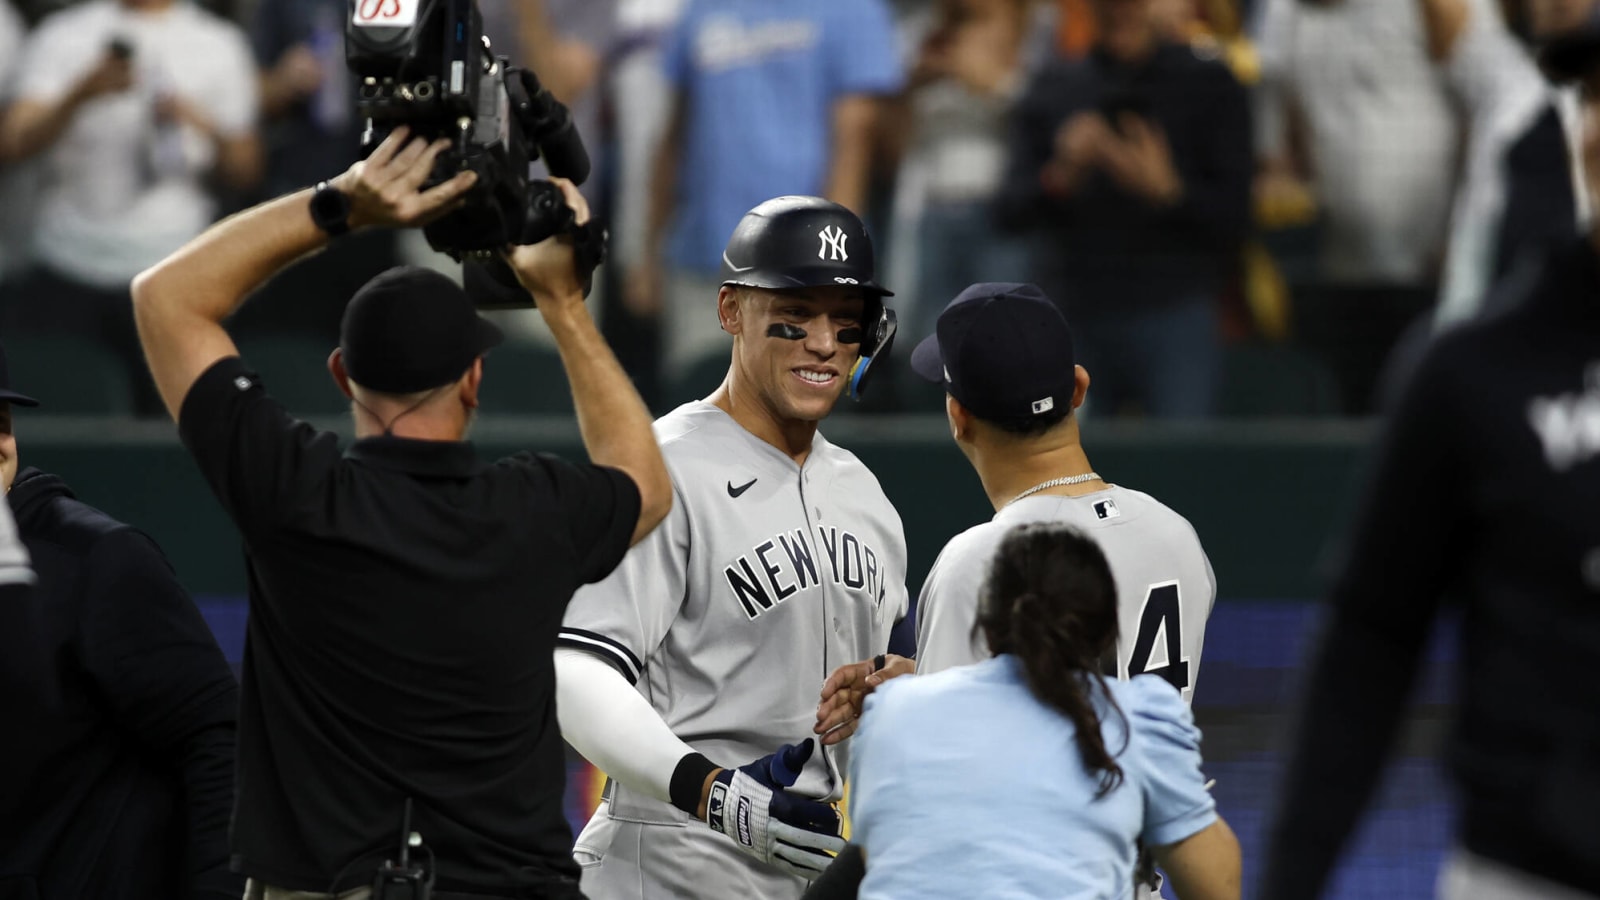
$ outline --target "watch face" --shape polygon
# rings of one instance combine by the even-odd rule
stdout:
[[[350,206],[348,198],[341,192],[335,188],[324,186],[314,193],[311,205],[314,221],[323,229],[333,233],[341,232],[348,229],[347,220]]]

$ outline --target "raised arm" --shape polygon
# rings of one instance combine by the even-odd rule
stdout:
[[[218,360],[238,353],[222,324],[255,288],[295,260],[326,245],[330,237],[313,222],[310,213],[310,189],[261,204],[214,225],[161,262],[135,278],[132,290],[140,339],[159,392],[175,420],[193,382]],[[364,161],[357,163],[332,183],[351,199],[350,228],[420,225],[451,210],[476,178],[467,172],[428,190],[419,190],[447,142],[408,141],[408,130],[399,127]]]
[[[571,246],[556,240],[514,248],[507,258],[524,287],[532,294],[556,342],[571,387],[580,433],[592,463],[623,470],[637,485],[642,504],[631,542],[636,543],[656,527],[672,507],[672,484],[652,429],[652,418],[634,386],[599,331],[584,302],[582,284],[573,266]],[[581,224],[589,221],[588,206],[575,186],[564,179],[552,179],[561,189]]]

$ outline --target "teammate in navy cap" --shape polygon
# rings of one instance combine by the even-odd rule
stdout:
[[[1216,595],[1214,574],[1193,528],[1184,518],[1149,495],[1104,481],[1091,467],[1080,441],[1077,415],[1090,385],[1089,373],[1077,363],[1071,329],[1056,304],[1033,284],[985,283],[969,286],[940,313],[935,332],[912,352],[911,367],[921,376],[946,388],[945,407],[955,441],[973,465],[996,512],[994,518],[952,538],[937,558],[917,599],[917,673],[929,673],[989,658],[989,651],[974,630],[980,588],[1000,538],[1013,526],[1036,521],[1071,525],[1099,542],[1111,567],[1119,598],[1116,674],[1124,679],[1149,672],[1161,676],[1188,701],[1196,685],[1206,623]],[[842,667],[827,681],[815,729],[830,741],[852,733],[864,695],[884,680],[910,670],[909,662],[891,659],[881,672],[872,661]]]

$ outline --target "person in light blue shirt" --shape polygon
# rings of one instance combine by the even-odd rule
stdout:
[[[851,756],[853,839],[867,859],[861,898],[1087,898],[1117,900],[1134,896],[1139,846],[1149,848],[1181,900],[1237,900],[1240,894],[1240,854],[1236,839],[1217,811],[1200,772],[1199,732],[1177,690],[1156,675],[1109,682],[1100,674],[1102,658],[1116,643],[1116,587],[1100,547],[1078,530],[1055,524],[1028,524],[1010,530],[1000,545],[983,591],[977,626],[995,655],[990,660],[926,676],[890,680],[868,698]]]
[[[883,0],[691,0],[662,45],[662,73],[674,92],[673,108],[651,180],[650,210],[640,259],[626,275],[625,301],[636,314],[661,316],[664,360],[669,372],[679,372],[721,347],[715,304],[723,246],[746,211],[774,195],[820,195],[863,215],[879,97],[899,92],[903,76],[891,12]]]

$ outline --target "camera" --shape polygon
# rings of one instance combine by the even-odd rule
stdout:
[[[481,307],[531,304],[498,254],[507,245],[536,243],[564,231],[573,236],[581,271],[590,272],[603,255],[603,231],[577,225],[557,186],[529,176],[529,164],[542,157],[551,174],[581,184],[589,175],[589,158],[566,108],[542,87],[534,73],[492,53],[475,0],[350,0],[346,31],[346,61],[359,86],[357,109],[366,122],[361,141],[361,156],[369,155],[396,127],[405,125],[413,134],[429,140],[448,139],[451,146],[439,155],[424,189],[446,181],[465,170],[478,175],[463,206],[422,229],[431,247],[467,264],[467,286]]]

